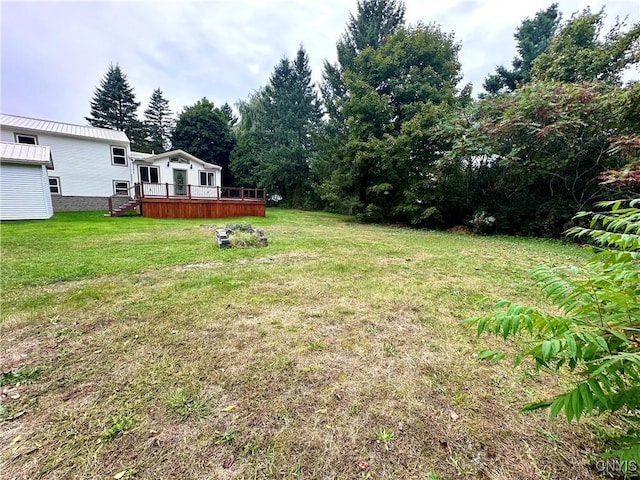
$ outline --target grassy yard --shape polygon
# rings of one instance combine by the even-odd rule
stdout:
[[[583,261],[584,254],[578,247],[549,241],[471,236],[357,224],[342,216],[269,209],[266,218],[242,219],[265,229],[271,245],[255,249],[217,249],[212,224],[224,225],[224,220],[161,220],[141,218],[105,218],[99,213],[56,214],[52,220],[3,223],[1,227],[2,288],[0,338],[1,401],[0,406],[0,477],[24,479],[225,479],[240,478],[367,479],[485,478],[494,479],[598,479],[587,457],[601,446],[589,422],[568,426],[565,420],[548,420],[546,413],[520,414],[517,409],[525,402],[543,398],[564,381],[526,369],[478,361],[473,352],[503,343],[490,338],[478,338],[460,320],[486,311],[477,299],[484,296],[545,305],[527,272],[538,263],[565,265]]]

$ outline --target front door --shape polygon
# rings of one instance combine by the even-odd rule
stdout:
[[[187,171],[183,170],[174,169],[173,172],[174,188],[174,192],[176,196],[181,195],[187,195]]]

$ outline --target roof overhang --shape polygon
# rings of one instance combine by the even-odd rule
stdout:
[[[206,169],[219,170],[223,170],[219,165],[208,163],[180,149],[154,155],[146,156],[137,152],[131,152],[131,157],[135,163],[142,164],[151,164],[160,161],[166,161],[170,163],[174,162],[177,163],[187,163],[199,165]]]
[[[125,146],[131,144],[125,133],[121,131],[98,127],[78,125],[6,114],[0,112],[0,125],[3,129],[28,134],[47,134],[59,136],[89,139],[96,141]]]
[[[5,163],[10,163],[36,165],[49,165],[51,162],[51,157],[50,148],[47,146],[21,144],[9,142],[0,142],[0,162]]]

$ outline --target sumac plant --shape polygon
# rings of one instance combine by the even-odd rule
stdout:
[[[533,359],[536,368],[560,373],[564,368],[574,373],[573,381],[565,390],[554,397],[523,406],[523,411],[549,407],[551,418],[563,413],[568,421],[579,420],[583,415],[615,412],[623,426],[604,456],[618,457],[624,470],[630,471],[640,465],[640,198],[629,201],[602,202],[597,205],[603,211],[578,213],[577,218],[590,218],[589,226],[572,228],[568,233],[586,243],[594,252],[584,266],[567,268],[536,267],[533,272],[537,283],[558,310],[550,312],[501,300],[495,304],[490,316],[466,319],[468,323],[476,326],[478,335],[489,332],[506,339],[513,338],[520,347],[514,357],[516,366],[525,358]],[[502,351],[486,350],[479,353],[480,358],[499,360],[506,356]]]

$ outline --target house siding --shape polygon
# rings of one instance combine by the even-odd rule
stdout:
[[[39,145],[45,145],[50,147],[54,168],[48,171],[50,176],[59,177],[63,197],[100,197],[105,199],[114,194],[113,187],[113,179],[131,179],[131,161],[126,166],[112,165],[111,152],[111,145],[125,148],[128,158],[130,153],[128,144],[121,142],[60,136],[52,135],[46,132],[23,131],[15,129],[9,129],[5,127],[2,131],[2,140],[14,142],[16,133],[32,134],[37,136]]]
[[[174,170],[181,170],[186,172],[187,184],[194,186],[198,186],[200,181],[200,172],[205,171],[209,173],[214,173],[215,177],[215,187],[222,187],[222,177],[220,168],[215,169],[199,164],[188,164],[169,161],[167,158],[155,160],[151,163],[143,160],[136,162],[133,174],[134,183],[140,183],[140,166],[153,166],[159,169],[159,184],[174,184]]]
[[[48,179],[45,167],[41,165],[33,165],[6,163],[1,163],[0,168],[0,220],[43,219],[48,219],[53,215],[53,211]]]

